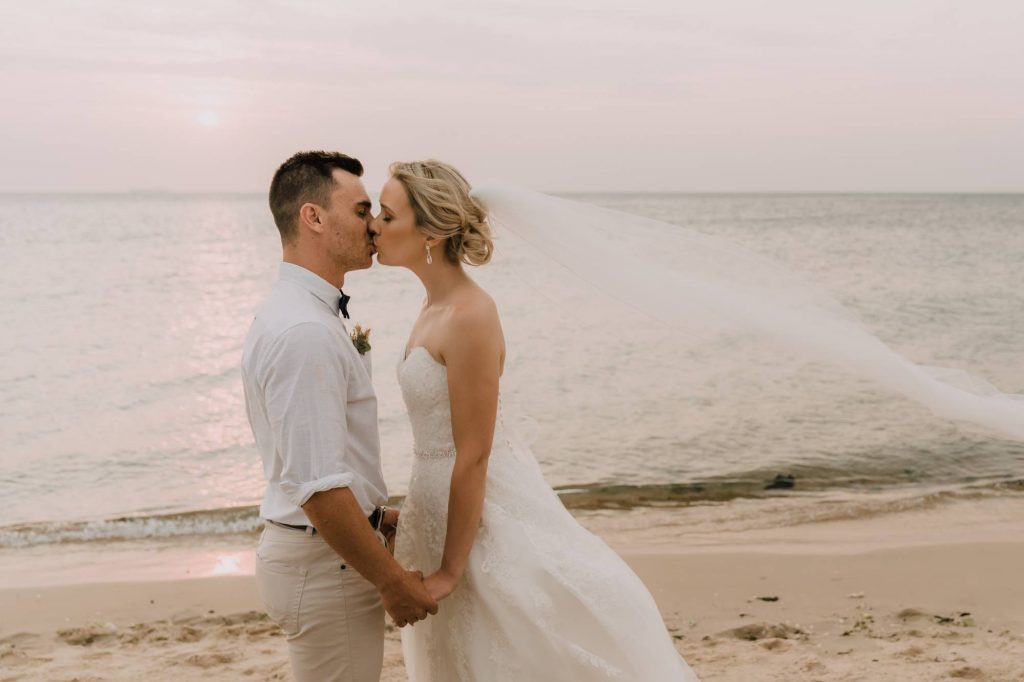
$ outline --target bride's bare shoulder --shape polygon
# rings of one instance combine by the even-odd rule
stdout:
[[[474,287],[462,294],[452,307],[449,322],[453,326],[462,328],[463,332],[476,327],[478,332],[483,330],[479,328],[494,327],[500,329],[500,318],[497,305],[491,296],[484,290],[478,287]]]
[[[504,353],[504,340],[498,308],[492,297],[483,288],[475,287],[463,293],[452,307],[446,327],[446,341],[444,345],[449,349],[465,350],[465,345],[468,344],[482,351],[487,348],[497,352],[503,357]]]

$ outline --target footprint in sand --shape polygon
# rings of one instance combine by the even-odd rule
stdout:
[[[919,659],[924,656],[925,656],[926,652],[922,647],[916,645],[912,645],[896,653],[896,655],[902,658],[909,659]]]
[[[913,608],[906,608],[897,613],[896,616],[899,620],[906,622],[906,621],[927,620],[931,620],[932,616],[920,610]]]
[[[78,627],[60,630],[57,633],[58,638],[65,643],[74,646],[90,646],[95,643],[104,642],[116,639],[118,635],[117,627],[108,625],[91,625],[93,626]]]
[[[768,639],[791,639],[806,638],[806,633],[798,628],[787,624],[774,624],[760,623],[747,625],[720,632],[719,636],[729,637],[749,641],[754,641]]]
[[[786,651],[789,645],[786,639],[771,638],[770,639],[766,639],[760,642],[759,645],[766,650],[779,652]]]
[[[185,643],[196,642],[204,638],[206,633],[194,627],[186,625],[179,629],[175,636],[176,641]]]
[[[229,664],[233,662],[237,659],[237,655],[223,652],[209,652],[200,654],[192,654],[183,660],[186,664],[202,668],[211,668]]]
[[[797,661],[797,668],[805,672],[816,673],[828,672],[827,666],[819,660],[812,658],[806,658]]]
[[[25,666],[42,663],[52,662],[52,658],[44,656],[34,656],[19,648],[17,648],[13,645],[9,645],[0,650],[0,671],[7,670],[17,666]],[[15,677],[10,679],[14,680],[19,678]],[[5,680],[9,678],[2,678]]]
[[[24,632],[19,632],[0,639],[0,647],[8,647],[25,646],[39,640],[39,635],[34,633]]]

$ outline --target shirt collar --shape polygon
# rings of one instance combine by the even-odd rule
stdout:
[[[340,291],[320,276],[301,266],[286,262],[280,264],[279,279],[294,283],[309,291],[332,309],[335,314],[339,314]]]

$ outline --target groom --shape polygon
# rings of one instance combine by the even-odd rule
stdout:
[[[369,230],[372,204],[360,179],[363,169],[359,161],[343,154],[317,151],[296,153],[276,171],[270,189],[270,207],[282,239],[283,255],[280,276],[256,314],[245,343],[242,366],[247,412],[268,484],[260,508],[266,524],[257,549],[256,583],[268,613],[281,627],[288,641],[293,672],[297,682],[378,682],[382,667],[385,610],[400,627],[437,612],[437,605],[424,588],[421,573],[403,570],[390,554],[383,536],[397,524],[397,511],[382,507],[387,497],[381,469],[376,400],[368,368],[338,315],[348,318],[346,297],[340,293],[347,272],[370,267],[374,250]]]

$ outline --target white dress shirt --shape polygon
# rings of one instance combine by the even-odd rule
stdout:
[[[340,290],[309,270],[293,264],[281,263],[280,276],[256,314],[245,343],[242,361],[242,372],[248,418],[262,459],[267,486],[260,509],[263,518],[287,524],[304,525],[310,523],[300,507],[316,492],[349,486],[366,515],[388,500],[381,467],[376,398],[371,381],[369,354],[359,355],[339,315]]]

